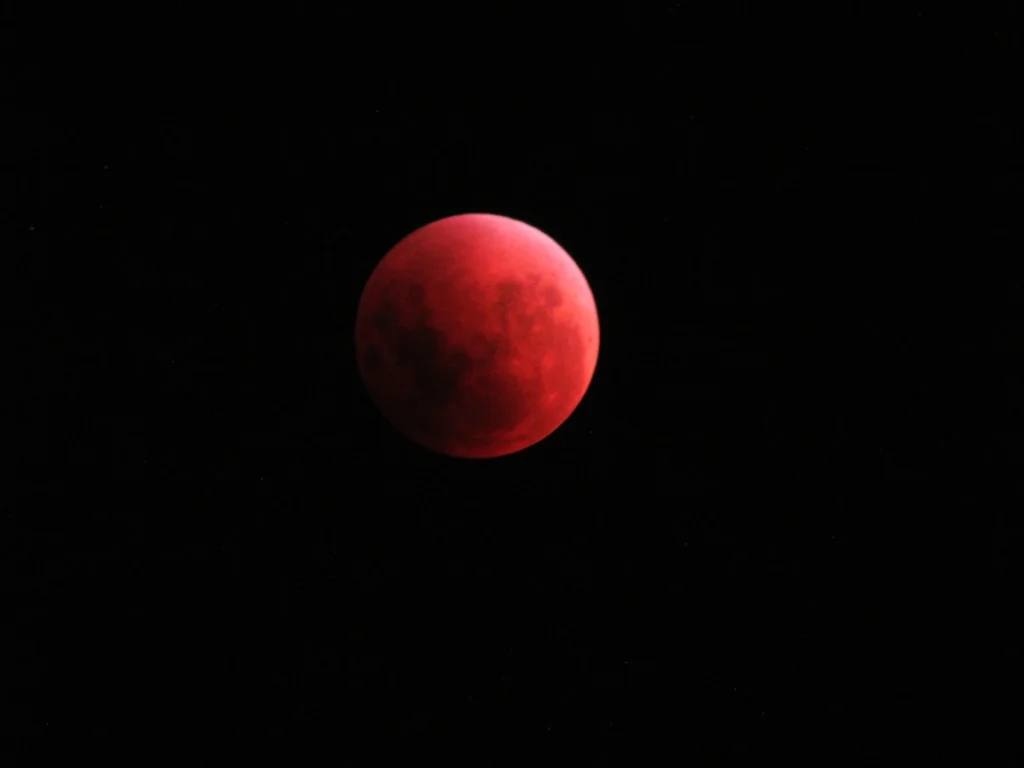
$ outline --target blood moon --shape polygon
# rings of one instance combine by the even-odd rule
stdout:
[[[599,344],[599,324],[594,298],[584,275],[570,256],[549,236],[522,221],[491,214],[467,214],[448,217],[426,225],[404,238],[387,253],[369,278],[358,305],[355,335],[358,367],[370,395],[385,417],[406,436],[434,451],[456,457],[487,458],[510,454],[531,446],[555,431],[577,407],[589,387],[596,367]]]

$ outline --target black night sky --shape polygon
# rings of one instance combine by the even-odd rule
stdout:
[[[1024,263],[1020,260],[1022,71],[1019,4],[1005,1],[958,16],[918,3],[871,13],[863,3],[782,12],[771,4],[656,4],[630,11],[606,7],[454,11],[293,3],[272,11],[84,11],[44,23],[8,6],[3,10],[0,163],[5,341],[5,431],[11,450],[0,508],[2,667],[0,745],[13,765],[112,762],[123,752],[149,763],[172,754],[259,757],[275,765],[684,765],[915,765],[927,751],[963,752],[973,765],[1020,766],[1018,662],[1024,450]],[[550,438],[512,457],[469,462],[433,454],[402,438],[371,404],[356,370],[353,331],[359,293],[377,262],[401,238],[427,222],[462,212],[493,212],[532,223],[562,244],[588,277],[600,312],[602,344],[594,382],[575,414]]]

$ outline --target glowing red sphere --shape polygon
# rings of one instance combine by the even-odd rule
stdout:
[[[512,454],[536,443],[555,431],[579,405],[591,382],[598,358],[599,328],[596,306],[588,283],[574,260],[548,235],[521,221],[491,214],[465,214],[441,219],[414,231],[388,252],[369,278],[359,302],[355,338],[359,370],[373,401],[395,428],[427,448],[456,457],[483,458]]]

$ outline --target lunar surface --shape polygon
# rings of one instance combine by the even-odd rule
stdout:
[[[522,222],[491,214],[465,214],[435,221],[413,232],[388,252],[369,278],[359,304],[356,323],[357,363],[370,396],[387,419],[406,436],[432,450],[457,457],[486,458],[515,453],[549,436],[570,416],[585,395],[595,371],[599,345],[599,325],[594,299],[585,277],[571,257],[548,235]]]

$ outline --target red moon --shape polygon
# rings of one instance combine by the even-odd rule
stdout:
[[[399,431],[427,448],[457,458],[490,458],[515,453],[539,442],[557,429],[577,407],[590,385],[598,359],[599,329],[596,305],[586,278],[571,257],[551,237],[523,222],[492,214],[467,214],[447,217],[421,227],[396,244],[375,268],[364,289],[358,306],[355,336],[358,367],[373,402]]]

